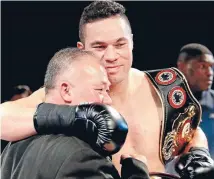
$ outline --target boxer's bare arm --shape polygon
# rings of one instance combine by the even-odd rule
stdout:
[[[15,141],[20,140],[33,135],[36,134],[36,133],[33,122],[33,116],[35,112],[36,108],[36,106],[40,103],[44,101],[45,94],[44,89],[45,88],[41,88],[28,97],[20,99],[16,101],[7,102],[0,104],[0,110],[1,130],[1,139],[9,141]]]
[[[201,128],[199,127],[198,127],[195,133],[193,138],[186,147],[184,153],[188,152],[191,147],[203,147],[208,149],[208,142],[205,134]]]

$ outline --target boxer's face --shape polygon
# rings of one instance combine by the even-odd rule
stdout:
[[[110,84],[108,80],[107,75],[105,70],[100,64],[97,59],[93,59],[92,57],[82,57],[85,58],[89,58],[87,59],[81,60],[73,64],[73,68],[71,70],[71,74],[69,71],[70,78],[70,82],[71,86],[69,88],[69,92],[71,95],[71,105],[75,105],[86,102],[96,102],[100,103],[109,104],[110,105],[112,101],[107,92],[108,92]]]
[[[109,80],[110,80],[111,84],[116,84],[122,81],[127,78],[130,69],[132,64],[132,58],[133,60],[132,54],[133,46],[132,35],[129,27],[126,21],[122,18],[118,16],[114,16],[109,18],[103,19],[90,23],[86,24],[84,28],[85,40],[84,44],[78,42],[78,48],[84,48],[93,52],[101,61],[107,72]]]
[[[195,91],[203,91],[208,89],[211,88],[213,80],[213,67],[214,63],[213,56],[209,55],[205,55],[198,59],[193,59],[186,63],[186,67],[185,73],[184,73],[189,83],[192,90]]]

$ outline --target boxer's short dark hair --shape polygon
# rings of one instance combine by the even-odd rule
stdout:
[[[182,61],[186,62],[192,59],[196,59],[201,56],[204,55],[211,55],[213,56],[212,52],[205,46],[201,44],[195,43],[192,43],[188,44],[182,47],[180,50],[178,58],[178,61]]]
[[[48,91],[49,90],[54,88],[55,87],[56,77],[62,73],[64,71],[69,69],[71,63],[79,59],[79,57],[81,57],[87,55],[92,55],[93,57],[93,53],[91,52],[79,49],[77,48],[69,47],[60,50],[54,54],[54,55],[51,59],[47,67],[47,69],[45,74],[44,85],[46,94]]]
[[[130,23],[126,15],[125,14],[126,10],[124,6],[116,2],[108,0],[103,1],[103,0],[101,1],[95,1],[90,4],[86,7],[84,9],[80,19],[79,28],[79,37],[82,43],[83,42],[84,44],[84,26],[85,24],[93,22],[97,20],[104,19],[114,16],[119,15],[126,20],[127,23],[130,29],[130,33],[131,32],[131,28]]]

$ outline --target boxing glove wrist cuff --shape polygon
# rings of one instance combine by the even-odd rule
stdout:
[[[35,113],[33,117],[34,126],[37,133],[40,134],[57,134],[62,133],[66,134],[66,130],[68,130],[69,125],[66,124],[72,124],[72,121],[74,121],[75,117],[76,106],[61,105],[57,105],[48,103],[42,103],[38,105]],[[62,119],[66,118],[65,119],[65,120]],[[68,120],[69,118],[69,122]]]
[[[208,149],[204,147],[194,147],[190,148],[189,152],[191,152],[191,153],[200,155],[205,156],[209,156],[210,158],[210,154]]]

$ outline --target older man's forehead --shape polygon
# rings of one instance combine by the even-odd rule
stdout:
[[[87,73],[92,75],[98,79],[105,82],[107,81],[108,83],[108,78],[107,73],[105,69],[102,65],[98,64],[94,66],[94,65],[87,64],[86,68],[85,69],[85,70]]]

